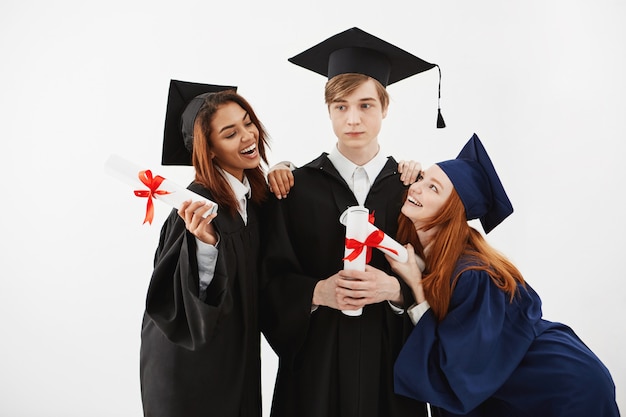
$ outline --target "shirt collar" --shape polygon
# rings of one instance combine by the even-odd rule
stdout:
[[[235,177],[226,171],[218,167],[218,168],[227,180],[233,191],[237,200],[240,201],[246,197],[250,198],[251,194],[251,188],[248,180],[246,176],[243,177],[243,182],[240,181]]]
[[[354,171],[358,165],[357,165],[344,156],[338,149],[336,145],[335,145],[329,154],[328,157],[344,180],[349,184],[350,184]],[[373,158],[361,167],[366,171],[371,184],[384,167],[387,161],[386,157],[382,156],[383,154],[380,149]]]

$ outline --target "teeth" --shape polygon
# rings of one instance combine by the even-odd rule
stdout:
[[[246,148],[239,153],[243,154],[252,153],[256,148],[256,144],[252,144],[252,145]]]
[[[416,200],[410,196],[408,196],[407,199],[410,203],[416,205],[420,207],[423,205]]]

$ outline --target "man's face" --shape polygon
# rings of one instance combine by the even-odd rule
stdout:
[[[339,146],[355,150],[372,146],[378,147],[377,137],[382,125],[382,120],[386,117],[387,109],[383,109],[373,80],[368,80],[350,94],[338,100],[332,102],[329,106],[329,112],[334,132],[339,141]]]

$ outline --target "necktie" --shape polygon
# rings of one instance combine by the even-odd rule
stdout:
[[[361,167],[357,167],[354,172],[353,177],[353,191],[356,198],[359,204],[360,205],[364,206],[364,205],[368,190],[368,179],[366,171]]]

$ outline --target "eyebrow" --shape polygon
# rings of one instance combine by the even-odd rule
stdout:
[[[436,186],[437,184],[437,187],[443,190],[444,189],[445,189],[440,181],[439,181],[435,178],[431,176],[429,179],[430,182],[435,183]]]
[[[235,125],[233,124],[225,126],[221,129],[220,129],[219,133],[221,133],[226,130],[232,128],[234,128]],[[245,121],[248,117],[249,116],[248,112],[245,112],[243,117],[242,120],[243,121]]]
[[[374,101],[374,103],[377,99],[374,97],[366,97],[358,100],[360,102],[367,102]],[[337,99],[333,100],[333,103],[344,103],[348,101],[348,100],[341,98],[343,99]]]

